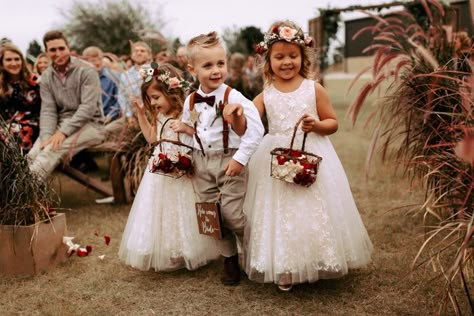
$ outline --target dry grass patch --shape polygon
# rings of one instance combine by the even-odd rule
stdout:
[[[432,315],[439,301],[440,281],[424,281],[433,278],[431,270],[423,267],[410,274],[410,266],[423,240],[422,219],[417,215],[406,215],[406,210],[398,207],[422,202],[422,197],[419,193],[409,191],[409,184],[394,172],[390,165],[379,166],[370,176],[370,182],[365,182],[363,168],[369,140],[369,133],[362,127],[350,128],[348,121],[344,120],[345,108],[337,107],[341,123],[340,131],[331,137],[348,175],[359,210],[375,247],[372,264],[365,269],[354,271],[346,277],[336,280],[327,280],[296,286],[292,292],[280,293],[274,285],[253,283],[244,278],[240,285],[235,287],[223,287],[219,280],[222,263],[218,261],[196,271],[179,271],[170,273],[142,272],[129,268],[118,261],[117,254],[122,232],[131,206],[97,205],[93,200],[99,196],[66,178],[60,176],[62,206],[72,210],[66,210],[69,235],[76,237],[75,242],[92,245],[94,251],[87,257],[72,256],[67,262],[44,274],[33,277],[0,277],[0,310],[3,315],[244,315]],[[110,245],[106,246],[102,238],[103,233],[112,237]],[[103,261],[97,257],[106,254]]]

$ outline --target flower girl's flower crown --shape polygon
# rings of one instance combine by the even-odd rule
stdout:
[[[159,65],[155,62],[151,62],[150,66],[143,66],[139,71],[140,74],[144,81],[147,82],[151,81],[153,77],[167,85],[168,90],[178,88],[185,90],[189,87],[189,83],[185,80],[177,77],[170,77],[170,72],[161,70],[158,69]]]
[[[314,42],[313,38],[303,33],[301,29],[297,30],[288,26],[275,26],[271,32],[265,33],[264,40],[257,44],[255,48],[256,53],[260,55],[264,54],[269,48],[272,44],[278,41],[284,41],[302,46],[310,47],[314,47]]]

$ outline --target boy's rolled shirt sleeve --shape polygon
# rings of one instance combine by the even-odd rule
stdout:
[[[257,149],[264,135],[264,129],[258,110],[254,103],[246,98],[239,92],[233,89],[229,97],[231,103],[238,103],[242,104],[244,110],[244,114],[246,118],[246,123],[247,127],[245,133],[241,136],[239,148],[232,158],[244,166],[248,163],[248,162],[253,154]]]

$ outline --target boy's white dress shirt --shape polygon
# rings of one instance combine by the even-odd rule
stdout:
[[[245,166],[259,145],[264,133],[264,128],[260,116],[256,107],[253,102],[244,97],[239,91],[232,89],[228,98],[228,104],[237,103],[243,105],[247,128],[245,134],[240,137],[230,127],[229,136],[229,144],[228,148],[238,149],[232,158]],[[221,116],[212,123],[216,116],[216,108],[221,100],[223,101],[227,84],[220,84],[222,85],[207,95],[199,88],[196,92],[203,96],[215,96],[215,102],[213,107],[204,102],[194,103],[194,110],[199,112],[199,119],[197,125],[197,134],[201,141],[205,153],[210,152],[223,151],[223,120]],[[188,96],[185,101],[183,109],[182,121],[190,126],[194,127],[190,115],[190,97]],[[194,148],[201,150],[196,138],[194,136]]]

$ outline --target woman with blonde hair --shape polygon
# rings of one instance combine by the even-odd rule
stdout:
[[[50,64],[50,59],[46,53],[43,52],[38,55],[34,64],[33,71],[33,72],[39,76],[45,71]]]

